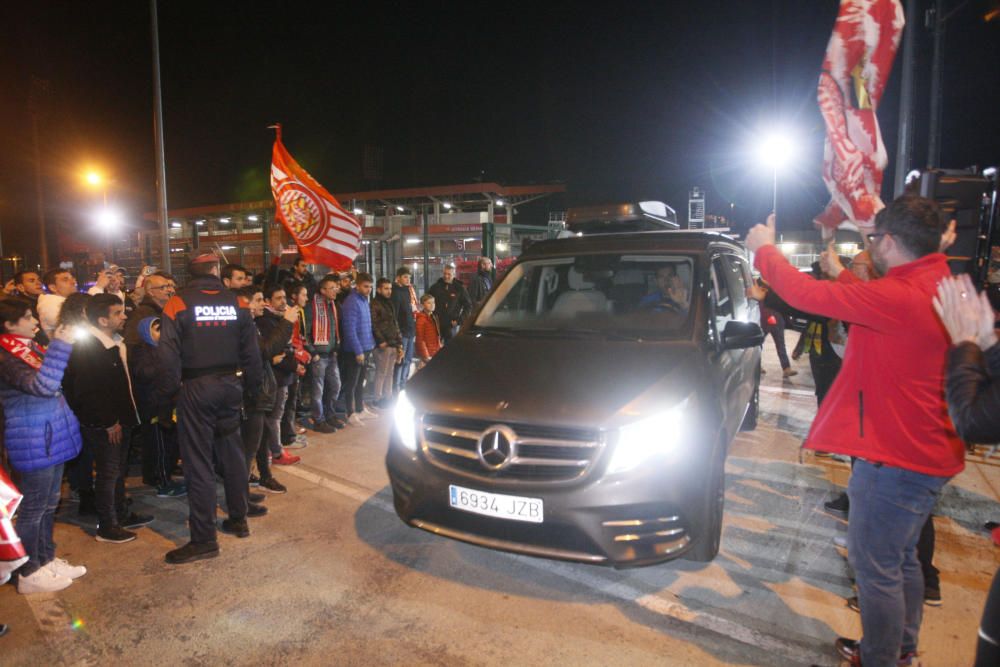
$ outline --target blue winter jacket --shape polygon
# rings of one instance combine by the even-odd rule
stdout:
[[[366,353],[375,347],[375,342],[372,327],[370,307],[367,299],[361,295],[355,290],[350,293],[341,306],[341,335],[342,349],[354,355]]]
[[[73,346],[57,339],[49,346],[40,369],[36,370],[4,349],[0,348],[0,394],[5,416],[4,442],[10,463],[14,469],[23,472],[35,471],[63,463],[76,457],[82,448],[78,421],[68,406],[61,392],[62,379]]]

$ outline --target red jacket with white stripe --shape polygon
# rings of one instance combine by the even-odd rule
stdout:
[[[950,343],[946,332],[931,304],[939,281],[950,273],[944,254],[934,253],[890,270],[885,277],[869,282],[859,282],[845,270],[836,282],[818,281],[792,267],[774,245],[759,248],[754,263],[770,286],[790,305],[801,310],[851,323],[850,334],[842,368],[819,410],[804,446],[812,449],[849,455],[933,476],[951,477],[963,470],[965,448],[949,419],[945,393],[945,374]]]

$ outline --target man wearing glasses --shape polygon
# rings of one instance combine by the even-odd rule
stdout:
[[[139,328],[139,322],[148,317],[161,318],[163,308],[176,291],[176,284],[172,275],[162,272],[156,272],[147,277],[144,283],[145,295],[126,322],[124,340],[129,360],[135,357],[137,349],[144,344]],[[143,482],[156,488],[163,488],[169,480],[159,479],[157,463],[157,452],[155,440],[152,436],[150,424],[143,423],[141,427],[142,436],[141,443]]]
[[[819,409],[804,446],[811,449],[858,457],[849,484],[848,555],[856,576],[863,633],[861,641],[839,637],[834,644],[839,654],[853,665],[884,666],[910,659],[916,651],[922,611],[924,581],[916,550],[919,535],[944,485],[964,468],[964,446],[951,423],[945,401],[944,374],[950,342],[931,305],[939,280],[951,274],[944,254],[938,252],[947,229],[938,205],[928,199],[905,194],[888,205],[875,217],[875,232],[866,236],[874,267],[883,278],[865,283],[843,270],[835,281],[817,281],[795,270],[775,246],[773,218],[749,231],[746,242],[764,279],[793,308],[850,323],[850,340],[840,372]]]

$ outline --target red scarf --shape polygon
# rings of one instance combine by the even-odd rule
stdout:
[[[412,284],[408,286],[411,300],[411,304],[412,310],[415,316],[421,310],[416,294],[414,287],[413,288]]]
[[[32,339],[8,333],[0,334],[0,347],[6,350],[16,357],[36,370],[41,368],[46,348],[38,345]]]
[[[313,314],[312,340],[315,345],[325,346],[330,344],[331,332],[339,343],[339,333],[337,317],[336,306],[334,302],[328,301],[321,295],[317,295],[312,302]],[[331,306],[332,312],[332,324],[328,316],[327,305]]]

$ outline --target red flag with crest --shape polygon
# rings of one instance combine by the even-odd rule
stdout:
[[[22,496],[6,475],[0,466],[0,584],[5,583],[13,572],[28,560],[24,547],[15,531],[11,519],[21,500]]]
[[[361,225],[355,217],[343,209],[336,198],[306,172],[292,157],[282,143],[280,126],[276,126],[277,134],[273,149],[270,181],[277,217],[296,242],[301,256],[309,263],[325,265],[336,271],[349,269],[359,252],[361,241]]]

